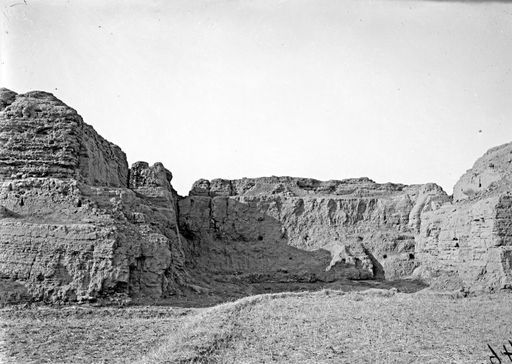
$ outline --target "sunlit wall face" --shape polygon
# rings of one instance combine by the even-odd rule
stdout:
[[[274,175],[287,175],[331,179],[367,176],[379,182],[421,183],[438,182],[450,193],[456,180],[486,149],[512,140],[512,4],[507,2],[387,1],[275,0],[120,1],[2,1],[0,85],[22,93],[36,88],[52,92],[75,109],[103,136],[122,147],[131,162],[138,160],[161,161],[175,174],[173,185],[184,195],[198,178],[235,178]]]

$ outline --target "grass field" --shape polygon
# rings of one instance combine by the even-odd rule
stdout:
[[[177,328],[177,324],[187,316],[196,314],[195,310],[156,307],[112,308],[93,308],[69,307],[58,309],[45,307],[26,309],[0,309],[0,344],[3,336],[3,353],[0,345],[0,363],[111,363],[132,362],[160,343]]]
[[[512,294],[500,294],[466,298],[422,292],[406,294],[385,290],[374,289],[369,291],[344,293],[339,291],[326,290],[318,292],[268,294],[249,297],[209,308],[185,309],[158,307],[135,307],[122,309],[104,308],[25,309],[21,310],[5,309],[0,311],[4,341],[4,356],[13,362],[115,363],[122,362],[159,363],[416,363],[490,363],[488,343],[497,352],[503,351],[503,347],[512,338]],[[499,353],[503,363],[510,359]]]

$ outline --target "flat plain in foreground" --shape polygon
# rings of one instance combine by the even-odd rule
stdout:
[[[12,308],[0,310],[0,363],[121,363],[132,362],[160,343],[177,328],[177,324],[186,316],[196,314],[193,309],[150,307],[111,308],[77,307],[49,308],[45,306],[26,309],[18,309]]]
[[[285,293],[253,296],[209,308],[191,309],[164,307],[98,308],[66,308],[62,309],[36,308],[20,310],[6,309],[0,311],[3,334],[4,356],[14,362],[116,363],[121,362],[158,363],[361,363],[489,363],[489,344],[500,355],[503,363],[509,359],[501,353],[505,343],[512,352],[508,339],[512,340],[512,294],[506,293],[463,298],[452,295],[440,295],[422,291],[412,294],[396,293],[388,290],[372,289],[367,291],[347,293],[331,290],[317,292]]]

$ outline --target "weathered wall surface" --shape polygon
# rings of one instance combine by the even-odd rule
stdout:
[[[23,281],[35,298],[53,301],[99,298],[117,294],[136,296],[159,297],[179,293],[186,284],[187,274],[184,269],[184,251],[176,229],[176,212],[172,197],[166,188],[147,188],[141,186],[135,190],[109,187],[89,186],[73,180],[49,179],[14,180],[3,183],[0,192],[2,211],[0,218],[0,278]]]
[[[103,139],[71,109],[48,93],[36,92],[20,95],[3,90],[0,96],[4,95],[0,117],[0,280],[22,282],[28,294],[36,299],[51,301],[70,301],[129,295],[133,296],[162,297],[178,293],[186,286],[184,248],[177,232],[175,200],[177,196],[170,184],[171,174],[160,164],[138,163],[129,171],[124,153],[116,146]]]
[[[510,187],[512,183],[512,143],[502,145],[492,148],[476,161],[473,167],[466,172],[459,180],[454,187],[454,201],[459,201],[477,198],[483,194],[488,194],[491,192],[503,192],[510,191]]]
[[[0,180],[16,179],[34,177],[73,178],[91,185],[127,187],[128,168],[126,157],[119,147],[107,141],[97,134],[92,127],[84,123],[76,111],[66,105],[49,93],[34,91],[19,96],[10,91],[3,89],[0,93],[0,97],[3,101],[0,119]]]
[[[254,280],[259,278],[279,281],[288,280],[291,276],[302,280],[315,279],[327,281],[341,278],[362,279],[383,278],[392,279],[409,276],[419,263],[414,255],[414,239],[420,223],[420,212],[426,209],[434,209],[449,199],[441,188],[433,184],[410,186],[391,184],[380,185],[366,178],[323,182],[310,179],[283,177],[255,178],[257,179],[199,181],[195,183],[189,196],[181,200],[179,204],[181,230],[196,243],[200,265],[204,269],[210,268],[216,274],[230,277],[235,276]]]
[[[436,288],[492,291],[512,287],[512,143],[489,150],[457,183],[452,200],[439,186],[431,183],[422,185],[378,184],[367,178],[323,182],[312,179],[285,177],[246,178],[238,180],[198,180],[187,197],[179,197],[170,184],[173,175],[160,164],[135,163],[130,169],[120,148],[102,138],[72,109],[50,94],[36,91],[21,95],[0,88],[0,303],[25,297],[48,301],[74,301],[121,297],[163,298],[193,291],[202,293],[235,290],[253,283],[326,282],[347,279],[395,279],[411,276],[423,279]]]
[[[422,214],[421,231],[417,238],[416,250],[421,265],[414,274],[429,282],[433,287],[441,289],[457,289],[462,288],[468,291],[494,291],[504,288],[512,288],[512,185],[510,179],[512,156],[512,143],[491,149],[475,163],[474,167],[464,174],[454,187],[454,202],[443,205],[440,209]]]

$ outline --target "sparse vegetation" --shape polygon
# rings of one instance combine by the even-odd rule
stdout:
[[[363,292],[344,293],[330,290],[314,293],[263,295],[216,307],[202,314],[191,318],[184,331],[175,331],[166,342],[144,359],[142,363],[180,362],[257,363],[279,362],[288,363],[435,363],[447,362],[468,363],[485,361],[488,357],[487,343],[499,346],[512,336],[512,308],[510,295],[485,296],[469,298],[458,298],[454,295],[396,294],[392,291],[374,289]]]
[[[114,308],[74,307],[54,308],[42,307],[22,308],[13,307],[0,310],[0,362],[25,363],[112,363],[133,362],[163,340],[178,327],[178,323],[188,316],[196,313],[195,309],[164,308],[158,307]]]
[[[205,309],[185,309],[153,307],[115,309],[111,308],[84,308],[4,310],[0,312],[8,353],[17,362],[115,363],[120,362],[157,363],[447,363],[487,363],[490,353],[487,344],[499,350],[512,336],[512,294],[501,294],[463,298],[458,294],[437,294],[424,291],[412,294],[397,293],[394,289],[371,289],[360,292],[324,291],[259,295]]]

